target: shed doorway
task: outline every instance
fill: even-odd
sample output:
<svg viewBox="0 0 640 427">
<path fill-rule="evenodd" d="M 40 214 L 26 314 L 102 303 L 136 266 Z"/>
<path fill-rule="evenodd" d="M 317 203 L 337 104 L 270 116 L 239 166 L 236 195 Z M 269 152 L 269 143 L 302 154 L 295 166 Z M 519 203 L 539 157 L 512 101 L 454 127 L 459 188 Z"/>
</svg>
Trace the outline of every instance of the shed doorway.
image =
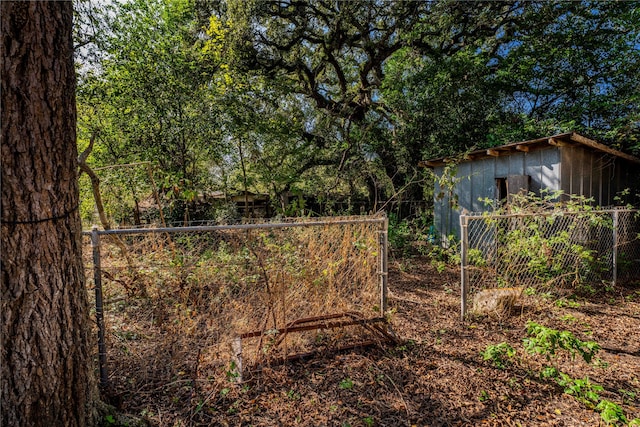
<svg viewBox="0 0 640 427">
<path fill-rule="evenodd" d="M 531 177 L 528 175 L 510 175 L 507 177 L 499 177 L 495 179 L 496 183 L 496 199 L 498 203 L 498 206 L 502 207 L 509 202 L 512 195 L 519 194 L 528 194 L 530 187 Z"/>
</svg>

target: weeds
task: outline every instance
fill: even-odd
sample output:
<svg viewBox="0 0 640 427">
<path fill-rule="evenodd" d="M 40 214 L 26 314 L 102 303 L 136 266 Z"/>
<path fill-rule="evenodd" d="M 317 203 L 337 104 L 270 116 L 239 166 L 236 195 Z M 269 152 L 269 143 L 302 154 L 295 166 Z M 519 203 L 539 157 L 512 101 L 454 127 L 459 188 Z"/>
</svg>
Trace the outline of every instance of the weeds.
<svg viewBox="0 0 640 427">
<path fill-rule="evenodd" d="M 301 397 L 300 393 L 296 392 L 296 391 L 292 389 L 287 392 L 287 398 L 291 400 L 299 400 Z"/>
<path fill-rule="evenodd" d="M 447 266 L 455 265 L 459 265 L 460 261 L 460 247 L 459 240 L 456 236 L 450 235 L 443 238 L 437 238 L 435 228 L 430 223 L 430 218 L 421 216 L 413 220 L 405 220 L 399 221 L 395 215 L 389 214 L 389 242 L 392 253 L 404 258 L 410 257 L 416 254 L 427 256 L 430 260 L 431 265 L 441 272 L 445 270 Z M 482 254 L 478 251 L 472 252 L 470 256 L 476 256 L 480 261 Z"/>
<path fill-rule="evenodd" d="M 619 389 L 618 391 L 623 397 L 623 401 L 626 403 L 632 403 L 636 398 L 637 393 L 623 389 Z"/>
<path fill-rule="evenodd" d="M 561 316 L 560 320 L 571 323 L 573 323 L 577 321 L 577 319 L 575 316 L 568 314 Z"/>
<path fill-rule="evenodd" d="M 341 380 L 339 384 L 339 388 L 345 390 L 351 390 L 354 386 L 354 385 L 353 381 L 349 378 L 344 378 L 346 379 Z"/>
<path fill-rule="evenodd" d="M 411 229 L 410 222 L 406 220 L 398 221 L 396 214 L 389 214 L 389 224 L 388 239 L 391 249 L 402 254 L 407 254 L 410 250 L 411 244 L 415 239 L 415 234 Z"/>
<path fill-rule="evenodd" d="M 479 393 L 478 399 L 480 402 L 484 402 L 490 400 L 490 396 L 488 392 L 485 390 L 481 390 L 480 395 Z"/>
<path fill-rule="evenodd" d="M 460 244 L 457 238 L 453 235 L 449 235 L 444 242 L 439 245 L 432 246 L 430 251 L 427 254 L 431 261 L 432 266 L 434 266 L 439 273 L 445 270 L 446 266 L 451 265 L 460 265 Z"/>
<path fill-rule="evenodd" d="M 507 365 L 511 363 L 510 359 L 512 359 L 516 354 L 516 350 L 512 346 L 505 342 L 495 345 L 491 345 L 487 346 L 484 352 L 482 352 L 483 360 L 487 361 L 491 361 L 493 365 L 500 369 L 504 369 Z"/>
<path fill-rule="evenodd" d="M 600 414 L 603 421 L 609 426 L 614 425 L 614 426 L 627 425 L 628 421 L 621 407 L 615 403 L 608 400 L 601 400 L 596 407 L 596 409 Z"/>
<path fill-rule="evenodd" d="M 241 339 L 242 366 L 249 368 L 258 364 L 263 367 L 290 354 L 310 352 L 336 344 L 340 340 L 352 343 L 373 338 L 373 333 L 357 325 L 323 330 L 321 340 L 317 340 L 317 330 L 282 334 L 287 325 L 298 320 L 347 313 L 364 318 L 380 317 L 380 236 L 384 223 L 383 219 L 370 217 L 342 218 L 329 218 L 321 225 L 307 225 L 308 219 L 281 220 L 294 223 L 292 227 L 241 229 L 222 229 L 194 232 L 176 231 L 170 238 L 165 234 L 132 234 L 123 239 L 130 255 L 136 258 L 136 271 L 131 272 L 126 260 L 110 240 L 104 239 L 101 245 L 101 256 L 108 363 L 117 363 L 124 375 L 114 375 L 111 384 L 114 390 L 160 390 L 166 401 L 175 406 L 190 398 L 193 403 L 191 410 L 201 416 L 205 409 L 199 406 L 211 392 L 212 398 L 228 400 L 236 393 L 239 374 L 236 362 L 231 362 L 237 354 L 232 345 L 240 334 L 255 332 L 255 336 Z M 91 249 L 84 248 L 87 271 L 92 271 Z M 129 290 L 138 287 L 148 290 L 144 295 Z M 293 391 L 287 395 L 292 401 L 300 397 Z"/>
<path fill-rule="evenodd" d="M 581 304 L 577 302 L 569 299 L 559 299 L 555 301 L 555 305 L 560 308 L 568 307 L 571 308 L 579 308 Z"/>
<path fill-rule="evenodd" d="M 523 339 L 523 346 L 526 353 L 532 356 L 541 355 L 552 365 L 543 365 L 538 374 L 541 379 L 552 381 L 562 388 L 563 392 L 574 397 L 577 401 L 599 413 L 603 422 L 610 426 L 628 426 L 640 425 L 640 420 L 635 419 L 629 422 L 626 417 L 622 408 L 617 404 L 600 396 L 604 389 L 601 385 L 592 382 L 588 376 L 583 378 L 574 378 L 558 369 L 557 364 L 557 359 L 560 352 L 566 352 L 573 361 L 578 355 L 587 363 L 593 363 L 605 368 L 609 365 L 595 357 L 600 348 L 599 344 L 593 341 L 583 341 L 577 338 L 569 331 L 560 331 L 549 328 L 534 322 L 527 322 L 527 337 Z M 489 345 L 481 354 L 484 361 L 489 361 L 498 368 L 503 369 L 516 358 L 517 351 L 506 341 L 495 345 Z M 635 399 L 635 393 L 624 390 L 618 390 L 624 398 Z M 489 397 L 483 390 L 478 400 L 483 401 Z M 516 384 L 516 380 L 512 379 L 511 383 Z"/>
<path fill-rule="evenodd" d="M 614 230 L 614 218 L 619 229 L 634 228 L 637 220 L 629 212 L 601 211 L 595 209 L 591 199 L 555 192 L 536 193 L 509 195 L 509 203 L 496 207 L 494 199 L 483 200 L 492 209 L 481 216 L 471 215 L 466 218 L 465 239 L 466 254 L 464 262 L 468 278 L 470 297 L 484 288 L 505 287 L 523 287 L 527 296 L 538 294 L 544 298 L 548 290 L 561 288 L 570 289 L 578 294 L 590 296 L 600 292 L 611 293 L 613 288 L 610 282 L 613 271 L 630 271 L 632 264 L 624 261 L 628 254 L 618 256 L 615 264 L 612 257 L 617 253 L 609 242 L 612 236 L 618 236 Z M 632 233 L 615 242 L 617 246 L 636 245 L 637 236 Z M 579 308 L 581 303 L 570 299 L 561 299 L 556 302 L 558 307 Z M 610 295 L 610 304 L 615 304 L 615 299 Z"/>
<path fill-rule="evenodd" d="M 545 356 L 548 361 L 555 357 L 558 350 L 566 350 L 570 355 L 573 360 L 578 353 L 588 364 L 600 349 L 599 344 L 593 341 L 582 341 L 578 339 L 569 331 L 560 331 L 548 328 L 534 322 L 527 322 L 527 332 L 530 336 L 524 339 L 525 350 L 530 354 L 539 354 Z"/>
<path fill-rule="evenodd" d="M 577 400 L 590 408 L 594 408 L 596 404 L 600 401 L 600 397 L 599 393 L 604 390 L 602 386 L 592 383 L 588 377 L 582 378 L 572 378 L 568 375 L 558 371 L 558 375 L 554 378 L 557 384 L 562 387 L 565 393 L 573 396 Z"/>
</svg>

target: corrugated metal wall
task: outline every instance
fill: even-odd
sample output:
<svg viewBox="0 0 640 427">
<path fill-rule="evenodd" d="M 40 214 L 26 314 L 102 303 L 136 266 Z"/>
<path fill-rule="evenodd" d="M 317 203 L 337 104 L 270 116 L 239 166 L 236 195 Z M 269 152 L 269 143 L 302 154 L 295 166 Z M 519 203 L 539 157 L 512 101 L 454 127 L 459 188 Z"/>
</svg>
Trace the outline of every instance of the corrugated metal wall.
<svg viewBox="0 0 640 427">
<path fill-rule="evenodd" d="M 514 152 L 497 157 L 488 157 L 458 164 L 457 178 L 458 182 L 454 191 L 457 196 L 457 207 L 451 205 L 447 192 L 436 183 L 434 207 L 434 225 L 443 237 L 450 235 L 459 236 L 459 214 L 463 209 L 472 212 L 480 212 L 488 210 L 486 204 L 480 200 L 487 198 L 493 200 L 497 198 L 496 178 L 507 178 L 511 175 L 527 175 L 531 177 L 529 189 L 537 193 L 542 189 L 561 190 L 568 194 L 576 194 L 595 199 L 593 204 L 604 207 L 620 203 L 614 199 L 620 192 L 628 188 L 634 189 L 634 193 L 640 191 L 640 170 L 639 166 L 617 156 L 593 150 L 581 145 L 548 146 L 527 152 Z M 441 177 L 445 166 L 434 167 L 435 174 Z"/>
<path fill-rule="evenodd" d="M 450 200 L 446 193 L 437 183 L 435 187 L 434 214 L 434 223 L 441 236 L 445 237 L 449 235 L 459 236 L 459 214 L 462 209 L 472 212 L 481 212 L 487 210 L 487 206 L 481 199 L 496 200 L 496 178 L 506 178 L 510 175 L 527 175 L 531 176 L 530 190 L 538 192 L 542 188 L 556 190 L 560 188 L 561 161 L 560 152 L 556 146 L 530 152 L 519 152 L 499 157 L 492 157 L 461 163 L 457 166 L 458 170 L 457 177 L 459 181 L 455 190 L 458 200 L 459 210 L 450 206 Z M 444 166 L 434 167 L 434 173 L 438 176 L 442 176 Z M 438 195 L 445 196 L 438 199 Z"/>
<path fill-rule="evenodd" d="M 566 146 L 561 148 L 562 162 L 561 187 L 566 194 L 579 194 L 593 198 L 595 204 L 604 207 L 614 205 L 616 201 L 614 199 L 620 192 L 627 188 L 637 188 L 637 179 L 638 173 L 634 173 L 638 166 L 631 167 L 624 159 L 610 155 L 589 151 L 579 146 Z"/>
<path fill-rule="evenodd" d="M 459 236 L 459 213 L 464 209 L 470 212 L 481 212 L 487 210 L 487 205 L 479 199 L 496 199 L 496 178 L 507 178 L 511 175 L 527 175 L 531 177 L 530 190 L 537 193 L 544 188 L 554 191 L 560 189 L 569 194 L 578 194 L 593 198 L 596 205 L 604 207 L 614 205 L 616 195 L 627 188 L 640 188 L 640 174 L 637 166 L 631 165 L 624 159 L 611 155 L 593 151 L 581 146 L 550 147 L 527 152 L 518 152 L 498 157 L 489 157 L 459 164 L 457 175 L 458 182 L 454 191 L 457 196 L 458 209 L 452 206 L 446 192 L 436 182 L 434 208 L 434 225 L 443 238 L 449 235 Z M 433 168 L 436 175 L 441 177 L 445 166 Z"/>
</svg>

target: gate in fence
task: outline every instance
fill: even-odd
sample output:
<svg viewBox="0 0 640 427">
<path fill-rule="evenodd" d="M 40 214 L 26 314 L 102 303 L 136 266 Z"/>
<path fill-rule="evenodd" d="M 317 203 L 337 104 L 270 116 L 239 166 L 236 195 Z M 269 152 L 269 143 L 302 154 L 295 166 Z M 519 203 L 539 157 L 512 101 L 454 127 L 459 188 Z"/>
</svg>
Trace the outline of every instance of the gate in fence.
<svg viewBox="0 0 640 427">
<path fill-rule="evenodd" d="M 473 214 L 460 216 L 461 232 L 461 315 L 463 319 L 468 311 L 478 304 L 482 304 L 480 292 L 493 288 L 505 288 L 503 293 L 520 292 L 526 289 L 548 290 L 565 285 L 615 283 L 621 280 L 640 279 L 640 213 L 636 210 L 615 209 L 584 212 L 555 211 L 532 214 Z"/>
<path fill-rule="evenodd" d="M 86 246 L 91 238 L 92 260 L 87 257 L 86 265 L 93 270 L 101 383 L 106 386 L 108 380 L 136 382 L 138 387 L 157 382 L 160 374 L 168 382 L 183 377 L 197 381 L 223 374 L 241 378 L 244 368 L 259 366 L 312 352 L 377 342 L 394 338 L 388 333 L 385 318 L 387 299 L 387 218 L 376 216 L 314 219 L 294 219 L 273 223 L 165 228 L 124 229 L 84 232 Z"/>
</svg>

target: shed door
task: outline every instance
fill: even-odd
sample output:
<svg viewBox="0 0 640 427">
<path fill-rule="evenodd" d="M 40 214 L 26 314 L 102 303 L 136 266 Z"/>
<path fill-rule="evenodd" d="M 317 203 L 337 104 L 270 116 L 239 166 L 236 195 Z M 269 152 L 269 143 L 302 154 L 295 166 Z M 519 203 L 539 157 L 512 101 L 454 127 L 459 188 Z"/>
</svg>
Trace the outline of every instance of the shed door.
<svg viewBox="0 0 640 427">
<path fill-rule="evenodd" d="M 511 175 L 506 178 L 496 178 L 496 196 L 500 206 L 502 206 L 509 201 L 511 195 L 518 194 L 525 194 L 529 193 L 531 177 L 527 175 Z"/>
<path fill-rule="evenodd" d="M 530 186 L 531 177 L 528 175 L 510 175 L 507 179 L 507 191 L 508 195 L 519 194 L 526 194 L 529 192 Z"/>
</svg>

